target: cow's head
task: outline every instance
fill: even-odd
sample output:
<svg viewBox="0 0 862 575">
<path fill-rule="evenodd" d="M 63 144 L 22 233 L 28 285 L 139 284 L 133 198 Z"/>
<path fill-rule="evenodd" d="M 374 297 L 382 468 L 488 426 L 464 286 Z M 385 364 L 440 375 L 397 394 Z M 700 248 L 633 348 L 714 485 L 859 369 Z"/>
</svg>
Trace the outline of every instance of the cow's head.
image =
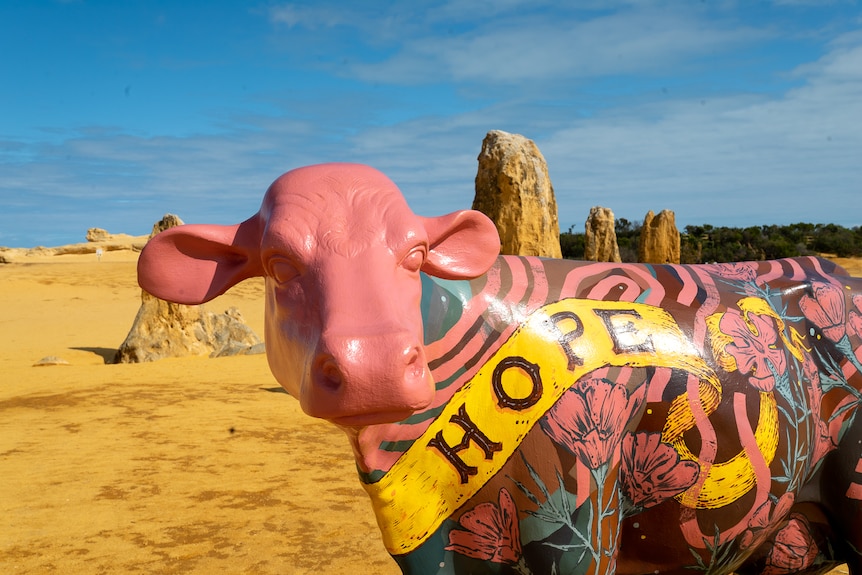
<svg viewBox="0 0 862 575">
<path fill-rule="evenodd" d="M 368 166 L 349 164 L 325 164 L 296 169 L 281 176 L 268 188 L 259 213 L 234 226 L 189 225 L 172 228 L 152 238 L 141 254 L 137 268 L 141 288 L 165 300 L 193 305 L 212 299 L 240 281 L 255 276 L 266 276 L 265 340 L 270 368 L 279 383 L 300 401 L 304 412 L 346 426 L 360 426 L 401 420 L 432 403 L 435 389 L 425 357 L 422 339 L 420 271 L 445 279 L 477 278 L 491 266 L 499 251 L 499 238 L 493 223 L 477 211 L 462 211 L 436 218 L 420 218 L 410 210 L 397 187 L 385 175 Z"/>
</svg>

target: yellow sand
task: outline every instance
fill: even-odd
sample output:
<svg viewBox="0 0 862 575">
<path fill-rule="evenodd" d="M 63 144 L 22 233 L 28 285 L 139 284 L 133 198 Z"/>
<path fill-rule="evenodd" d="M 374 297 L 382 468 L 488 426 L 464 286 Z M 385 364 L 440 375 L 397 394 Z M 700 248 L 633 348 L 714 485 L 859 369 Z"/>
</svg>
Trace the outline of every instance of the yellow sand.
<svg viewBox="0 0 862 575">
<path fill-rule="evenodd" d="M 94 255 L 27 257 L 0 269 L 0 574 L 92 573 L 313 574 L 401 573 L 382 546 L 368 499 L 359 483 L 347 440 L 335 427 L 303 415 L 294 399 L 279 391 L 262 355 L 217 359 L 191 358 L 130 365 L 105 365 L 128 332 L 140 302 L 135 276 L 136 253 L 106 252 L 99 263 Z M 263 336 L 262 281 L 248 281 L 208 305 L 215 312 L 237 305 L 254 331 Z M 72 365 L 31 367 L 44 356 L 60 356 Z"/>
<path fill-rule="evenodd" d="M 262 355 L 218 359 L 190 358 L 129 365 L 105 365 L 126 335 L 139 306 L 134 251 L 106 252 L 98 262 L 95 255 L 21 257 L 0 269 L 0 574 L 178 573 L 223 574 L 395 574 L 400 572 L 382 547 L 369 502 L 359 485 L 347 440 L 333 426 L 304 416 L 294 399 L 279 391 Z M 207 305 L 216 312 L 236 305 L 259 336 L 263 331 L 263 293 L 261 280 L 250 280 Z M 32 367 L 45 356 L 59 356 L 71 365 Z M 862 275 L 860 262 L 843 260 L 855 275 Z"/>
</svg>

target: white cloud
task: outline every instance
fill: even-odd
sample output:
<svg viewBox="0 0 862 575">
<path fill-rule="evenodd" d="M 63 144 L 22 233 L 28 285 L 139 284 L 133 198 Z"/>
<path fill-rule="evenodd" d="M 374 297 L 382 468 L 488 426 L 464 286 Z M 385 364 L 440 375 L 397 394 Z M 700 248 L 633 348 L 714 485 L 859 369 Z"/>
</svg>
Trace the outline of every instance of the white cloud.
<svg viewBox="0 0 862 575">
<path fill-rule="evenodd" d="M 321 8 L 310 6 L 302 6 L 290 4 L 271 7 L 269 13 L 269 18 L 273 23 L 285 25 L 289 28 L 300 26 L 310 29 L 328 28 L 340 25 L 348 24 L 352 21 L 347 17 L 346 11 L 333 8 Z"/>
<path fill-rule="evenodd" d="M 744 28 L 726 30 L 710 27 L 693 19 L 658 13 L 628 13 L 607 16 L 583 22 L 564 22 L 496 30 L 477 37 L 463 38 L 458 42 L 445 47 L 441 56 L 456 79 L 510 83 L 528 80 L 570 78 L 580 79 L 621 74 L 646 74 L 668 70 L 699 55 L 718 52 L 731 46 L 735 47 L 763 34 Z"/>
<path fill-rule="evenodd" d="M 624 116 L 599 117 L 567 125 L 540 144 L 552 167 L 552 176 L 567 187 L 557 187 L 562 219 L 579 224 L 582 218 L 562 213 L 564 209 L 583 214 L 593 205 L 603 205 L 630 219 L 640 219 L 648 210 L 675 209 L 678 222 L 736 225 L 817 221 L 859 226 L 858 195 L 862 188 L 862 138 L 858 118 L 862 118 L 862 44 L 828 53 L 816 63 L 806 66 L 805 85 L 790 90 L 781 97 L 729 96 L 704 102 L 685 100 L 650 105 L 648 109 L 629 108 Z"/>
<path fill-rule="evenodd" d="M 383 16 L 347 9 L 336 11 L 326 6 L 309 7 L 283 6 L 272 10 L 273 20 L 292 27 L 301 26 L 310 29 L 343 25 L 369 46 L 384 51 L 364 56 L 362 52 L 353 53 L 346 73 L 363 81 L 385 84 L 431 84 L 446 81 L 503 84 L 542 80 L 578 79 L 619 74 L 647 74 L 669 70 L 702 55 L 713 55 L 773 36 L 775 32 L 705 15 L 701 10 L 678 4 L 669 9 L 661 3 L 622 2 L 623 8 L 615 12 L 556 9 L 544 10 L 542 4 L 513 0 L 509 2 L 477 3 L 415 4 L 406 9 L 382 9 Z M 326 36 L 307 41 L 327 42 Z"/>
</svg>

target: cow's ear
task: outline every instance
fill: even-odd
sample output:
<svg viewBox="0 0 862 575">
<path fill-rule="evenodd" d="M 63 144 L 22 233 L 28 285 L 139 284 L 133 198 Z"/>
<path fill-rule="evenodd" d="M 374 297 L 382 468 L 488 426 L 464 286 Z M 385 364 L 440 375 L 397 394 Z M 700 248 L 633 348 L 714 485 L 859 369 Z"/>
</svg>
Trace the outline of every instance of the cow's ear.
<svg viewBox="0 0 862 575">
<path fill-rule="evenodd" d="M 198 304 L 211 300 L 242 280 L 263 274 L 259 253 L 259 242 L 260 234 L 257 215 L 240 224 L 231 226 L 209 225 L 186 225 L 170 228 L 158 234 L 148 241 L 138 260 L 138 282 L 143 289 L 159 298 L 181 304 Z"/>
<path fill-rule="evenodd" d="M 429 241 L 429 253 L 425 262 L 421 269 L 427 274 L 444 279 L 469 279 L 477 277 L 486 272 L 493 264 L 500 251 L 500 238 L 495 226 L 489 218 L 480 212 L 472 210 L 465 210 L 434 218 L 423 218 Z"/>
</svg>

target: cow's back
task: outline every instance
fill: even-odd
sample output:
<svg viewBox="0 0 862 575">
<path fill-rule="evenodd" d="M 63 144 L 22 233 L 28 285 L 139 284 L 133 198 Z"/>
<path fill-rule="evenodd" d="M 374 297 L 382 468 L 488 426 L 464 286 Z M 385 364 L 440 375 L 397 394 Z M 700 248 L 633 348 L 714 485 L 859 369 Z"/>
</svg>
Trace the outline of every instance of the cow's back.
<svg viewBox="0 0 862 575">
<path fill-rule="evenodd" d="M 379 428 L 379 467 L 362 474 L 377 508 L 386 541 L 407 572 L 420 572 L 428 562 L 470 572 L 484 562 L 499 563 L 521 572 L 604 572 L 614 568 L 614 551 L 619 549 L 617 571 L 631 573 L 704 570 L 727 573 L 752 560 L 756 569 L 824 558 L 807 547 L 801 558 L 781 554 L 788 546 L 763 544 L 779 536 L 816 543 L 828 515 L 839 527 L 859 520 L 853 488 L 860 448 L 848 445 L 860 434 L 855 419 L 861 384 L 858 368 L 862 284 L 825 259 L 803 258 L 766 262 L 693 266 L 595 263 L 503 256 L 485 277 L 467 283 L 426 278 L 423 291 L 426 349 L 438 390 L 436 404 L 402 424 Z M 833 501 L 820 501 L 821 475 L 834 466 L 842 478 Z M 419 511 L 381 494 L 404 489 L 403 498 L 424 496 Z M 395 513 L 423 517 L 407 527 L 402 519 L 387 535 L 388 522 Z M 420 490 L 413 494 L 401 468 L 418 471 Z"/>
</svg>

